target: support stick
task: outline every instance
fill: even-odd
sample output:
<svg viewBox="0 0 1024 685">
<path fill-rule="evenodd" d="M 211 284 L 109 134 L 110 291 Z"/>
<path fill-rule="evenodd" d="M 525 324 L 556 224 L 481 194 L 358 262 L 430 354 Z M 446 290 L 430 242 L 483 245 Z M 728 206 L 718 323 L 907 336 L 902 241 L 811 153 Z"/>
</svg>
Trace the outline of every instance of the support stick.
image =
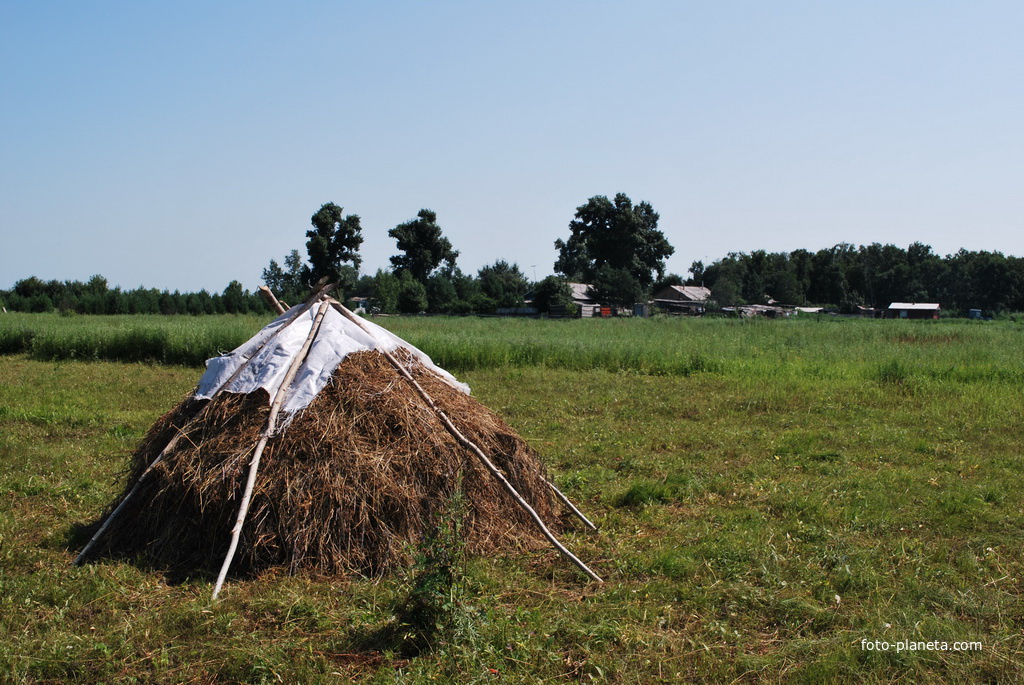
<svg viewBox="0 0 1024 685">
<path fill-rule="evenodd" d="M 321 288 L 302 307 L 298 309 L 243 362 L 220 387 L 206 404 L 180 428 L 138 478 L 133 486 L 107 518 L 71 564 L 76 566 L 81 565 L 91 549 L 106 532 L 125 506 L 135 495 L 146 478 L 163 459 L 167 455 L 174 449 L 180 439 L 203 415 L 212 402 L 250 363 L 264 348 L 303 313 L 309 309 L 319 297 L 329 291 L 329 288 Z"/>
<path fill-rule="evenodd" d="M 263 285 L 258 288 L 260 294 L 271 306 L 278 314 L 282 314 L 286 311 L 283 305 L 278 300 L 269 287 Z"/>
<path fill-rule="evenodd" d="M 513 499 L 531 518 L 542 533 L 555 548 L 592 579 L 598 582 L 604 581 L 570 551 L 553 535 L 533 508 L 517 491 L 514 487 L 479 447 L 460 432 L 451 421 L 413 377 L 406 367 L 386 349 L 380 346 L 379 350 L 399 373 L 407 380 L 423 400 L 436 414 L 450 434 L 462 445 L 471 451 Z M 360 319 L 337 301 L 330 301 L 334 308 L 376 340 L 374 333 L 364 325 Z"/>
<path fill-rule="evenodd" d="M 246 485 L 235 524 L 231 532 L 232 536 L 228 551 L 219 573 L 212 596 L 211 601 L 217 599 L 238 546 L 240 535 L 249 507 L 262 454 L 270 437 L 274 434 L 278 413 L 299 368 L 305 359 L 318 332 L 324 316 L 329 306 L 329 301 L 325 299 L 321 304 L 303 347 L 293 360 L 283 380 L 276 393 L 271 408 L 266 427 L 255 449 L 250 465 Z"/>
<path fill-rule="evenodd" d="M 595 531 L 598 530 L 595 524 L 590 521 L 550 480 L 544 479 L 546 483 L 556 495 L 586 526 Z"/>
</svg>

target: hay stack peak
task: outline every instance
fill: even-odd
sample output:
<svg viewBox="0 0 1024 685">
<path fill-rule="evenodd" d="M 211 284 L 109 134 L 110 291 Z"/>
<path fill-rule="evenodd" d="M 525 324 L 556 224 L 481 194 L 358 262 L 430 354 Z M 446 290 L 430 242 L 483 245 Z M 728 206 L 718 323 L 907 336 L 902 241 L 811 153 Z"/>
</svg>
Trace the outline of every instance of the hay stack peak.
<svg viewBox="0 0 1024 685">
<path fill-rule="evenodd" d="M 432 363 L 428 356 L 381 327 L 355 316 L 321 291 L 304 304 L 289 309 L 234 352 L 211 360 L 195 391 L 153 426 L 132 459 L 127 487 L 75 563 L 81 563 L 91 551 L 140 556 L 161 567 L 181 572 L 219 572 L 214 598 L 229 572 L 249 574 L 272 568 L 346 574 L 379 575 L 406 563 L 408 546 L 421 538 L 458 487 L 468 505 L 463 529 L 468 549 L 476 554 L 534 546 L 544 537 L 596 581 L 600 579 L 559 543 L 544 521 L 556 521 L 558 499 L 578 513 L 547 479 L 537 454 L 502 421 L 469 395 L 469 388 Z"/>
</svg>

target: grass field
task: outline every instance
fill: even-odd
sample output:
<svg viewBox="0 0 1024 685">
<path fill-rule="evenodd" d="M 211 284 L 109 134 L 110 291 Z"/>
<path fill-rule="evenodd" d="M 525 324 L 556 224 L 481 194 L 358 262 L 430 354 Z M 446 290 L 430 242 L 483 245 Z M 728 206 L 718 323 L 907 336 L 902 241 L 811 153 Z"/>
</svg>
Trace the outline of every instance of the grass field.
<svg viewBox="0 0 1024 685">
<path fill-rule="evenodd" d="M 274 574 L 229 585 L 220 603 L 210 606 L 208 579 L 175 584 L 140 566 L 106 560 L 71 569 L 77 526 L 91 521 L 119 490 L 118 473 L 150 422 L 190 391 L 201 371 L 195 366 L 56 359 L 106 357 L 105 353 L 60 354 L 62 335 L 84 351 L 109 330 L 168 326 L 164 339 L 227 340 L 259 328 L 258 319 L 117 320 L 46 316 L 0 319 L 0 341 L 15 339 L 12 330 L 34 330 L 29 346 L 0 358 L 0 585 L 0 671 L 16 682 L 153 682 L 514 681 L 914 681 L 1009 682 L 1024 679 L 1024 491 L 1020 488 L 1024 439 L 1024 328 L 1010 323 L 815 320 L 742 322 L 725 320 L 521 321 L 429 318 L 383 319 L 383 323 L 453 370 L 543 454 L 558 483 L 602 528 L 598 535 L 570 532 L 565 541 L 607 579 L 605 586 L 590 585 L 553 553 L 467 561 L 454 610 L 461 618 L 456 636 L 417 656 L 404 656 L 399 646 L 367 642 L 410 592 L 411 578 L 333 579 Z M 948 650 L 900 648 L 899 643 L 947 642 Z"/>
</svg>

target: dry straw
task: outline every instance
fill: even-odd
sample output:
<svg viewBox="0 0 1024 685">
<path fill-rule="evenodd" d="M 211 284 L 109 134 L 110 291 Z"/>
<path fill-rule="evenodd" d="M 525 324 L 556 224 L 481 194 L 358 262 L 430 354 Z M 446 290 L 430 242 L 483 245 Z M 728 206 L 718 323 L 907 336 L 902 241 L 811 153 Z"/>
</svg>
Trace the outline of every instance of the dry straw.
<svg viewBox="0 0 1024 685">
<path fill-rule="evenodd" d="M 379 352 L 361 352 L 348 356 L 335 373 L 332 381 L 284 432 L 267 443 L 234 567 L 236 573 L 252 573 L 275 567 L 333 573 L 380 574 L 407 562 L 408 545 L 424 536 L 433 514 L 451 495 L 459 476 L 470 508 L 464 530 L 469 551 L 480 554 L 539 545 L 541 537 L 527 514 L 513 504 L 484 467 L 447 432 L 439 419 Z M 158 421 L 135 454 L 128 482 L 133 485 L 168 443 L 185 428 L 174 449 L 160 461 L 104 537 L 104 552 L 144 556 L 149 562 L 174 571 L 215 571 L 224 559 L 246 481 L 248 463 L 266 425 L 270 409 L 265 391 L 248 395 L 222 394 L 194 421 L 195 401 L 187 399 Z M 555 506 L 538 455 L 490 410 L 425 370 L 410 354 L 402 361 L 423 388 L 454 417 L 464 435 L 482 448 L 543 519 L 557 526 Z"/>
<path fill-rule="evenodd" d="M 422 365 L 412 352 L 400 347 L 394 351 L 363 351 L 348 355 L 337 368 L 328 386 L 279 433 L 274 428 L 281 397 L 269 398 L 263 389 L 246 395 L 219 392 L 209 401 L 188 397 L 153 426 L 133 458 L 125 492 L 75 563 L 91 552 L 140 557 L 154 565 L 178 573 L 212 573 L 219 567 L 215 598 L 230 566 L 238 574 L 252 574 L 273 568 L 331 574 L 379 575 L 408 563 L 410 547 L 427 533 L 437 514 L 460 486 L 468 506 L 462 529 L 468 552 L 482 554 L 538 547 L 544 538 L 594 580 L 600 579 L 558 541 L 545 521 L 558 525 L 556 500 L 566 502 L 547 478 L 537 454 L 496 415 Z M 336 309 L 362 327 L 361 322 L 333 300 Z M 304 310 L 321 298 L 322 291 L 304 305 Z M 329 301 L 322 299 L 318 323 Z M 570 503 L 570 510 L 589 523 Z"/>
</svg>

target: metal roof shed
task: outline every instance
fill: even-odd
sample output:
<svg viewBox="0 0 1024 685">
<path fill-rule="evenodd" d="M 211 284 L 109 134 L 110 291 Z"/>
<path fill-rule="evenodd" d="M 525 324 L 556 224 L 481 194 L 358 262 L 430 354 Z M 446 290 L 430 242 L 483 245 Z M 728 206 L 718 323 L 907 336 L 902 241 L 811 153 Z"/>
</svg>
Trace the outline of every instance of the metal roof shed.
<svg viewBox="0 0 1024 685">
<path fill-rule="evenodd" d="M 940 304 L 936 303 L 914 303 L 892 302 L 887 311 L 887 318 L 916 319 L 938 319 L 940 314 L 941 308 Z"/>
</svg>

